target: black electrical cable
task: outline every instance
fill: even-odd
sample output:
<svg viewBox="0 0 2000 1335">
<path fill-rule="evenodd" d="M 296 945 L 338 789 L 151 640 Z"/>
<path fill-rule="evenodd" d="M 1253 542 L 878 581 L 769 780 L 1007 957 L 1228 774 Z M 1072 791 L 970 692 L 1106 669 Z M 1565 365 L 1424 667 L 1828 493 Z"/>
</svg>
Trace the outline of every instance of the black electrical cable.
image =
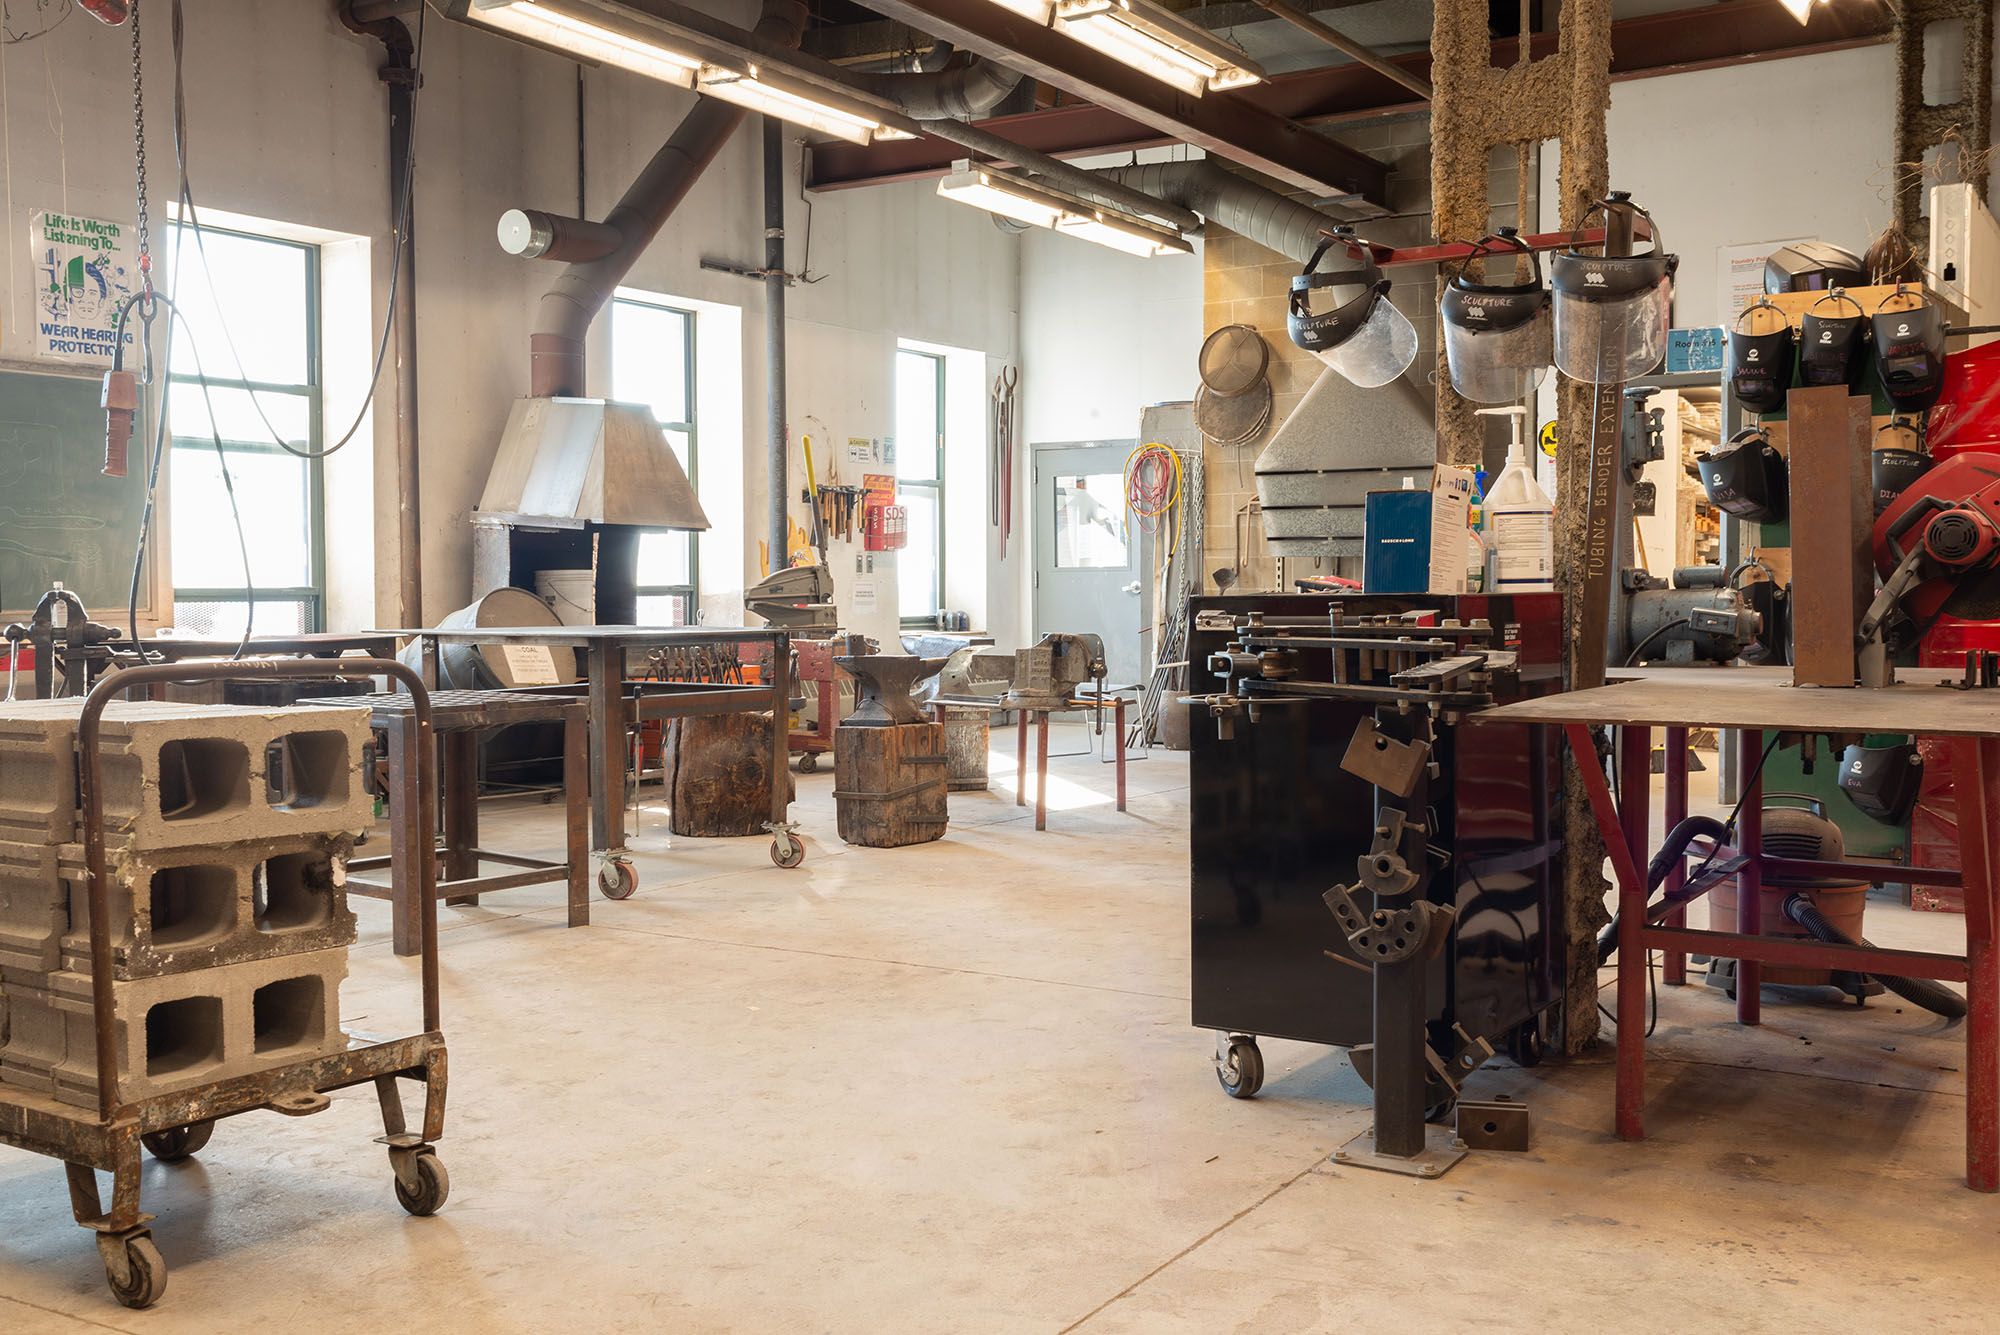
<svg viewBox="0 0 2000 1335">
<path fill-rule="evenodd" d="M 187 334 L 210 423 L 210 432 L 235 528 L 244 575 L 246 599 L 246 622 L 242 638 L 231 659 L 241 659 L 247 650 L 254 619 L 255 594 L 244 526 L 216 420 L 210 391 L 192 329 L 181 316 L 175 303 L 159 291 L 134 293 L 120 304 L 114 327 L 114 368 L 122 367 L 125 324 L 134 305 L 146 300 L 166 307 L 170 321 L 178 323 Z M 138 635 L 136 609 L 156 500 L 159 471 L 166 451 L 168 410 L 166 398 L 170 386 L 173 343 L 171 322 L 158 382 L 163 386 L 156 405 L 153 444 L 147 466 L 147 479 L 128 595 L 128 632 L 135 650 L 144 658 L 143 643 Z"/>
<path fill-rule="evenodd" d="M 288 453 L 304 459 L 322 459 L 340 450 L 358 433 L 370 410 L 379 385 L 395 323 L 396 297 L 401 281 L 408 238 L 415 163 L 418 92 L 421 88 L 426 21 L 430 4 L 419 5 L 411 71 L 411 90 L 404 170 L 397 207 L 385 314 L 366 395 L 348 429 L 332 444 L 316 451 L 291 445 L 265 415 L 255 389 L 246 389 L 249 399 L 271 440 Z M 191 185 L 187 162 L 186 118 L 182 68 L 184 32 L 183 0 L 172 0 L 172 46 L 174 61 L 174 137 L 180 176 L 178 197 L 193 232 L 218 323 L 238 371 L 247 383 L 248 377 L 216 294 Z"/>
<path fill-rule="evenodd" d="M 1682 617 L 1661 625 L 1641 640 L 1626 657 L 1623 666 L 1631 667 L 1648 646 L 1655 640 L 1677 628 L 1690 625 L 1689 618 Z"/>
</svg>

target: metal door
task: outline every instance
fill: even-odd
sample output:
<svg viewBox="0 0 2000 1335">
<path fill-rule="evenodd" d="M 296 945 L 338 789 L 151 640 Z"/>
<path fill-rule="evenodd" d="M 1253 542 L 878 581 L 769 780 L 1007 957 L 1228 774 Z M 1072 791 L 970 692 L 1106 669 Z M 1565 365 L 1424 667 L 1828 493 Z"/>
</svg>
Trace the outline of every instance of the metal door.
<svg viewBox="0 0 2000 1335">
<path fill-rule="evenodd" d="M 1150 586 L 1153 546 L 1150 534 L 1130 514 L 1125 500 L 1124 467 L 1135 443 L 1129 440 L 1038 445 L 1033 448 L 1034 629 L 1037 636 L 1054 631 L 1098 633 L 1105 643 L 1109 684 L 1133 685 L 1146 680 L 1141 635 Z"/>
</svg>

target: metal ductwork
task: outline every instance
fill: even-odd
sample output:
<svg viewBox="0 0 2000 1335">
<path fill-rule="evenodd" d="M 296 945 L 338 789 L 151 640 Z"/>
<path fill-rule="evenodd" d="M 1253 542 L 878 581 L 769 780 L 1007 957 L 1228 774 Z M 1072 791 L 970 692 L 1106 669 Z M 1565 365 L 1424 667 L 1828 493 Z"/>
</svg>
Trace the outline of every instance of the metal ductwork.
<svg viewBox="0 0 2000 1335">
<path fill-rule="evenodd" d="M 1346 220 L 1311 207 L 1231 173 L 1207 160 L 1150 164 L 1100 170 L 1092 174 L 1199 214 L 1258 244 L 1304 264 L 1319 243 L 1321 231 Z"/>
<path fill-rule="evenodd" d="M 701 98 L 603 221 L 619 235 L 619 245 L 600 258 L 569 264 L 542 298 L 531 343 L 531 394 L 538 397 L 583 395 L 585 366 L 584 343 L 589 325 L 682 200 L 750 112 L 714 98 Z M 800 0 L 765 0 L 754 34 L 787 49 L 796 49 L 802 38 L 808 11 Z"/>
<path fill-rule="evenodd" d="M 868 90 L 890 100 L 911 116 L 923 121 L 973 119 L 991 113 L 1023 80 L 1023 75 L 987 59 L 973 56 L 967 63 L 933 72 L 897 74 L 866 74 L 858 76 Z"/>
</svg>

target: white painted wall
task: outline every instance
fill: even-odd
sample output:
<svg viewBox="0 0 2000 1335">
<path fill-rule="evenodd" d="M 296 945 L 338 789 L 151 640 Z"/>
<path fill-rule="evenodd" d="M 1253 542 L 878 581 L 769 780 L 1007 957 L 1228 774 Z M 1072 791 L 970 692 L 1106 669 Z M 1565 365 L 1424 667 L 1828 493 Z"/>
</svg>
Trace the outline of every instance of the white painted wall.
<svg viewBox="0 0 2000 1335">
<path fill-rule="evenodd" d="M 1673 322 L 1678 328 L 1726 324 L 1736 312 L 1720 309 L 1718 260 L 1725 247 L 1804 237 L 1819 238 L 1861 252 L 1889 220 L 1895 80 L 1892 48 L 1875 46 L 1613 83 L 1608 126 L 1610 181 L 1655 215 L 1670 251 L 1679 255 Z M 1542 157 L 1542 197 L 1549 202 L 1543 222 L 1552 227 L 1559 155 L 1553 148 Z"/>
<path fill-rule="evenodd" d="M 577 212 L 576 66 L 567 61 L 431 16 L 419 108 L 417 225 L 425 607 L 433 620 L 469 599 L 470 523 L 510 401 L 528 390 L 528 338 L 538 297 L 558 270 L 506 256 L 492 239 L 495 219 L 511 205 Z M 212 0 L 189 9 L 187 88 L 192 178 L 203 206 L 367 239 L 371 322 L 379 330 L 390 254 L 385 97 L 376 75 L 381 47 L 340 27 L 330 3 Z M 816 416 L 837 436 L 887 434 L 887 386 L 898 336 L 1016 359 L 1020 243 L 973 210 L 939 201 L 924 184 L 816 195 L 812 210 L 811 265 L 816 281 L 789 292 L 793 488 L 803 480 L 800 424 Z M 123 220 L 132 218 L 129 36 L 79 15 L 39 42 L 0 48 L 10 168 L 0 194 L 13 210 L 0 220 L 0 359 L 26 348 L 27 214 L 40 207 Z M 635 288 L 740 307 L 741 404 L 704 406 L 704 457 L 741 452 L 740 481 L 705 499 L 734 508 L 739 552 L 703 551 L 703 604 L 712 620 L 734 619 L 743 580 L 759 576 L 756 541 L 765 533 L 763 298 L 758 283 L 700 269 L 703 257 L 762 264 L 761 153 L 754 120 L 739 130 L 626 281 Z M 585 77 L 586 211 L 601 217 L 683 115 L 693 96 L 610 68 Z M 397 573 L 392 413 L 376 410 L 372 423 L 372 485 L 343 481 L 344 508 L 373 487 L 374 516 L 330 515 L 330 541 L 370 551 L 374 594 L 333 600 L 344 625 L 393 621 Z M 164 22 L 147 25 L 149 143 L 156 220 L 173 192 L 168 31 Z M 798 200 L 796 144 L 789 154 L 791 265 L 804 261 L 806 207 Z M 590 390 L 605 391 L 607 318 L 594 326 Z M 754 17 L 755 4 L 739 0 L 716 7 L 740 23 Z"/>
</svg>

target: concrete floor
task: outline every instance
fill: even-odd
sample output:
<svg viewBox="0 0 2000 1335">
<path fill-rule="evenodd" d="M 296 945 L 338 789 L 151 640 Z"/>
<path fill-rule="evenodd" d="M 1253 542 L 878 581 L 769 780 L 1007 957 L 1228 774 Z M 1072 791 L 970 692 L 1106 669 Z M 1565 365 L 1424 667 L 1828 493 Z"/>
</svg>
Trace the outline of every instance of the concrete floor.
<svg viewBox="0 0 2000 1335">
<path fill-rule="evenodd" d="M 1963 1188 L 1961 1034 L 1889 997 L 1858 1010 L 1767 1000 L 1761 1031 L 1738 1031 L 1719 993 L 1662 989 L 1645 1146 L 1612 1139 L 1610 1053 L 1524 1072 L 1497 1061 L 1468 1092 L 1527 1100 L 1537 1133 L 1529 1154 L 1475 1156 L 1435 1183 L 1327 1166 L 1328 1153 L 1367 1123 L 1366 1093 L 1340 1052 L 1268 1041 L 1266 1092 L 1252 1103 L 1224 1098 L 1210 1070 L 1211 1039 L 1188 1026 L 1185 758 L 1163 754 L 1133 766 L 1131 812 L 1111 810 L 1109 770 L 1084 757 L 1057 760 L 1049 832 L 1011 804 L 1011 755 L 995 757 L 994 792 L 957 796 L 944 842 L 906 850 L 849 849 L 834 837 L 830 773 L 799 778 L 808 860 L 797 872 L 772 867 L 764 840 L 670 841 L 657 814 L 643 819 L 636 899 L 594 903 L 591 929 L 564 931 L 557 886 L 508 892 L 478 908 L 445 909 L 442 964 L 454 1083 L 445 1158 L 454 1196 L 436 1219 L 408 1219 L 394 1202 L 371 1096 L 350 1095 L 302 1123 L 259 1112 L 223 1125 L 197 1162 L 145 1168 L 146 1203 L 173 1276 L 163 1305 L 143 1315 L 115 1306 L 53 1162 L 0 1149 L 0 1332 L 95 1331 L 1018 1331 L 1799 1329 L 2000 1330 L 1990 1282 L 2000 1252 L 2000 1202 Z M 391 1034 L 412 1025 L 416 965 L 388 953 L 383 906 L 367 903 L 343 1008 L 350 1027 Z M 1951 947 L 1961 924 L 1875 902 L 1868 921 L 1876 940 Z M 555 842 L 553 809 L 516 801 L 488 811 L 492 843 L 532 850 Z"/>
</svg>

